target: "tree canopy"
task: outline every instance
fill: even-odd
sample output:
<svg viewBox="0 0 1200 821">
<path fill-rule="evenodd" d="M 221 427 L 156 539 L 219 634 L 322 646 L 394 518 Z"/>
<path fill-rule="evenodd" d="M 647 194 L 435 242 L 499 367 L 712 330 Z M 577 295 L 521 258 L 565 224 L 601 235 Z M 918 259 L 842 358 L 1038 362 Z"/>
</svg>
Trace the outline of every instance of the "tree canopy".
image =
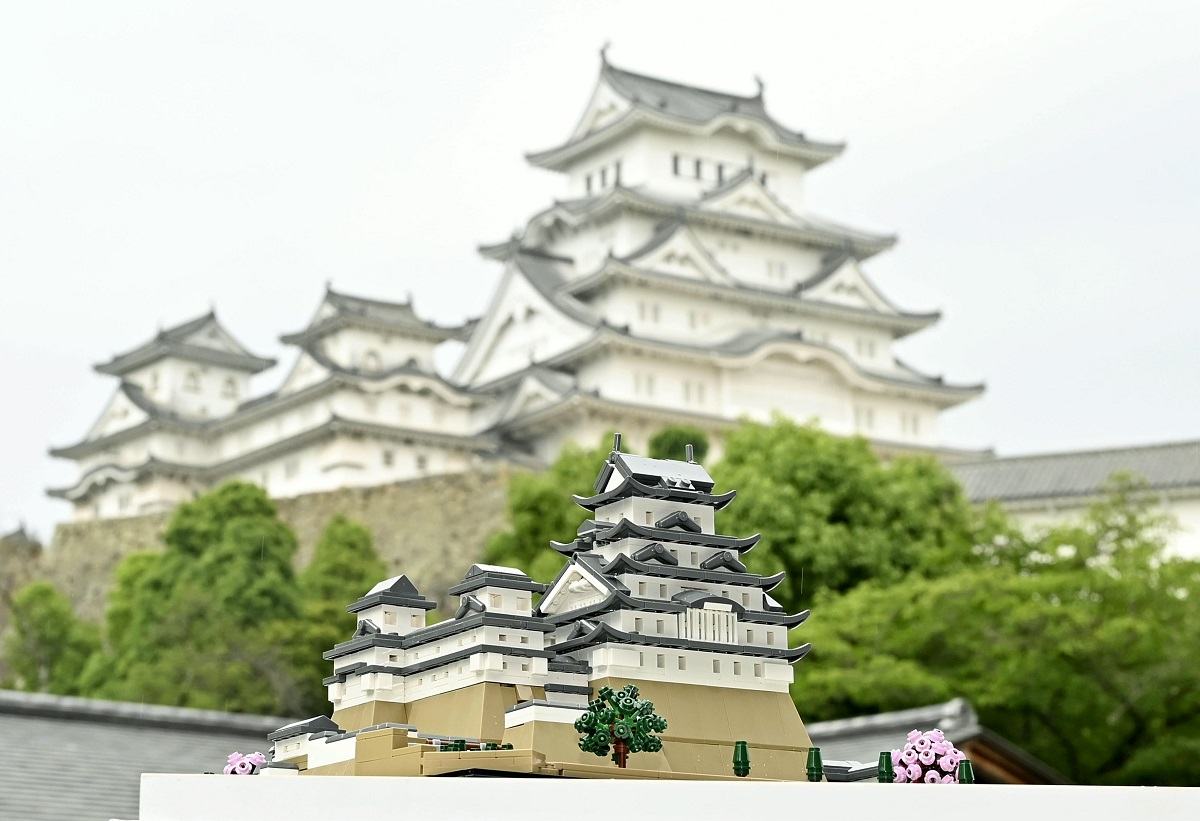
<svg viewBox="0 0 1200 821">
<path fill-rule="evenodd" d="M 1200 685 L 1195 673 L 1196 648 L 1200 646 L 1200 563 L 1166 556 L 1163 524 L 1129 484 L 1115 486 L 1112 497 L 1096 505 L 1081 521 L 1030 537 L 998 536 L 975 547 L 973 564 L 939 577 L 871 580 L 842 595 L 822 592 L 802 636 L 815 646 L 810 658 L 798 668 L 793 694 L 807 721 L 919 706 L 962 695 L 970 699 L 984 725 L 1082 783 L 1196 784 L 1200 779 Z"/>
<path fill-rule="evenodd" d="M 693 445 L 694 460 L 701 463 L 706 459 L 709 449 L 709 440 L 704 431 L 692 425 L 678 425 L 664 428 L 651 437 L 648 444 L 648 455 L 653 458 L 679 460 L 684 458 L 687 444 Z"/>
<path fill-rule="evenodd" d="M 329 664 L 321 654 L 337 643 L 348 639 L 356 627 L 356 616 L 346 611 L 346 606 L 359 598 L 386 576 L 386 567 L 375 551 L 371 534 L 365 527 L 338 514 L 329 522 L 316 546 L 312 560 L 299 576 L 299 587 L 302 593 L 301 622 L 297 631 L 299 639 L 295 644 L 295 666 L 301 672 L 303 715 L 315 715 L 325 711 L 328 703 L 326 690 L 320 681 L 328 674 Z"/>
<path fill-rule="evenodd" d="M 750 571 L 769 574 L 784 569 L 788 578 L 770 594 L 792 611 L 810 605 L 815 591 L 846 591 L 865 581 L 893 582 L 911 573 L 940 574 L 969 560 L 973 544 L 1004 526 L 996 515 L 974 511 L 953 476 L 932 458 L 905 456 L 883 463 L 864 439 L 835 437 L 812 426 L 776 419 L 772 424 L 745 423 L 726 439 L 724 460 L 711 470 L 719 489 L 737 489 L 739 496 L 718 518 L 719 529 L 733 535 L 762 534 L 762 541 L 746 558 Z"/>
<path fill-rule="evenodd" d="M 22 588 L 13 596 L 9 629 L 4 648 L 4 655 L 10 669 L 4 687 L 66 695 L 79 694 L 79 671 L 99 645 L 98 629 L 77 618 L 68 599 L 48 582 L 34 582 Z"/>
<path fill-rule="evenodd" d="M 166 529 L 164 553 L 127 556 L 118 569 L 106 613 L 106 650 L 93 655 L 84 672 L 81 688 L 85 694 L 107 698 L 251 712 L 295 713 L 300 707 L 299 690 L 288 651 L 299 612 L 299 599 L 291 562 L 297 545 L 290 529 L 278 519 L 273 502 L 255 485 L 234 481 L 177 508 Z"/>
</svg>

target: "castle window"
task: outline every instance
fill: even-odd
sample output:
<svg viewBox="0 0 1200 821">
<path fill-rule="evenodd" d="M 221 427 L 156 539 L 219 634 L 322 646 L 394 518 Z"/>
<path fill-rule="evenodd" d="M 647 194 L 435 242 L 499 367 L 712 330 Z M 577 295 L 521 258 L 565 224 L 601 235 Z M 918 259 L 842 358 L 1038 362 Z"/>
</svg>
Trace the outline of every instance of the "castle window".
<svg viewBox="0 0 1200 821">
<path fill-rule="evenodd" d="M 507 642 L 507 634 L 503 633 L 499 633 L 501 634 L 498 634 L 498 640 L 501 642 Z"/>
<path fill-rule="evenodd" d="M 646 583 L 642 581 L 638 581 L 638 595 L 644 597 L 646 594 Z"/>
<path fill-rule="evenodd" d="M 746 630 L 745 639 L 747 644 L 753 643 L 753 632 L 750 628 Z"/>
<path fill-rule="evenodd" d="M 667 588 L 665 584 L 659 584 L 659 597 L 665 599 L 667 595 Z"/>
<path fill-rule="evenodd" d="M 768 629 L 766 633 L 766 644 L 769 646 L 773 646 L 775 643 L 775 636 L 773 632 Z"/>
<path fill-rule="evenodd" d="M 733 664 L 733 675 L 740 676 L 742 672 L 741 667 L 741 663 L 736 660 Z"/>
<path fill-rule="evenodd" d="M 763 676 L 763 672 L 764 668 L 762 663 L 755 663 L 754 666 L 754 676 L 760 678 Z"/>
<path fill-rule="evenodd" d="M 184 390 L 194 393 L 200 392 L 200 376 L 198 371 L 192 370 L 186 373 L 184 385 Z"/>
<path fill-rule="evenodd" d="M 428 466 L 428 457 L 423 454 L 418 454 L 415 461 L 417 470 L 422 472 L 426 470 Z"/>
<path fill-rule="evenodd" d="M 656 633 L 660 635 L 664 633 L 664 621 L 660 619 L 656 621 Z"/>
<path fill-rule="evenodd" d="M 497 594 L 490 594 L 490 606 L 493 608 L 500 608 L 502 605 L 502 599 L 501 595 Z"/>
<path fill-rule="evenodd" d="M 599 172 L 600 187 L 603 189 L 607 186 L 607 168 L 601 168 Z"/>
<path fill-rule="evenodd" d="M 873 408 L 865 406 L 855 406 L 854 411 L 855 427 L 860 430 L 869 430 L 873 428 L 874 424 L 874 413 Z"/>
<path fill-rule="evenodd" d="M 520 668 L 521 672 L 528 672 L 529 670 L 529 665 L 526 661 L 526 663 L 521 663 Z"/>
<path fill-rule="evenodd" d="M 717 659 L 713 659 L 712 664 L 712 669 L 713 673 L 719 674 L 721 672 L 720 661 Z"/>
<path fill-rule="evenodd" d="M 530 599 L 524 598 L 520 598 L 517 602 L 517 608 L 520 610 L 525 611 L 529 610 L 531 604 Z"/>
<path fill-rule="evenodd" d="M 759 176 L 759 181 L 761 185 L 765 187 L 767 184 L 768 176 L 766 172 L 762 172 Z"/>
<path fill-rule="evenodd" d="M 656 659 L 656 664 L 657 668 L 661 669 L 665 669 L 665 654 L 657 654 Z"/>
<path fill-rule="evenodd" d="M 385 448 L 381 455 L 382 464 L 385 466 L 390 467 L 394 464 L 394 451 Z"/>
<path fill-rule="evenodd" d="M 638 663 L 639 667 L 644 666 L 645 662 L 644 661 L 644 653 L 640 652 L 638 654 Z"/>
<path fill-rule="evenodd" d="M 741 597 L 742 607 L 749 607 L 750 603 L 750 596 L 748 592 L 742 592 Z"/>
<path fill-rule="evenodd" d="M 236 380 L 232 377 L 228 377 L 223 381 L 222 390 L 222 396 L 226 398 L 236 398 L 238 394 Z"/>
<path fill-rule="evenodd" d="M 592 192 L 593 185 L 592 180 L 592 175 L 588 174 L 585 178 L 585 192 L 590 195 Z"/>
<path fill-rule="evenodd" d="M 702 160 L 698 158 L 694 160 L 694 177 L 697 179 L 701 179 L 702 175 Z"/>
<path fill-rule="evenodd" d="M 716 176 L 718 184 L 724 183 L 724 173 L 725 169 L 723 164 L 717 164 L 716 169 Z"/>
<path fill-rule="evenodd" d="M 614 185 L 620 186 L 621 182 L 621 161 L 617 160 L 614 164 Z"/>
<path fill-rule="evenodd" d="M 645 524 L 653 524 L 652 511 L 647 510 L 645 514 Z"/>
<path fill-rule="evenodd" d="M 641 634 L 643 625 L 643 620 L 640 618 L 634 618 L 634 632 Z"/>
<path fill-rule="evenodd" d="M 678 176 L 680 173 L 680 158 L 679 154 L 672 154 L 672 170 L 674 175 Z"/>
<path fill-rule="evenodd" d="M 298 463 L 295 459 L 286 461 L 284 466 L 285 478 L 293 478 L 298 472 Z"/>
<path fill-rule="evenodd" d="M 388 659 L 391 662 L 395 663 L 399 662 L 400 658 L 399 654 L 389 654 Z"/>
<path fill-rule="evenodd" d="M 410 626 L 414 628 L 418 628 L 422 626 L 422 620 L 421 616 L 415 614 L 410 617 Z"/>
<path fill-rule="evenodd" d="M 677 662 L 677 666 L 680 671 L 686 670 L 686 658 L 683 656 L 679 656 Z"/>
<path fill-rule="evenodd" d="M 386 610 L 384 612 L 384 621 L 385 625 L 392 625 L 396 624 L 396 614 L 394 611 Z"/>
<path fill-rule="evenodd" d="M 519 637 L 519 643 L 523 645 L 529 645 L 529 637 L 523 635 Z"/>
</svg>

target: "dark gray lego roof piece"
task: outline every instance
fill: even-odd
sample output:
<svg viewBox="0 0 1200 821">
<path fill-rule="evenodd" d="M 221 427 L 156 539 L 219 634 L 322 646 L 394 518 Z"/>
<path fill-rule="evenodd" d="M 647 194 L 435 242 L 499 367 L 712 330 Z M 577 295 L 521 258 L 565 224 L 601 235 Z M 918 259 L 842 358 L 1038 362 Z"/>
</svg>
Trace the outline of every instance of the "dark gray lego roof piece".
<svg viewBox="0 0 1200 821">
<path fill-rule="evenodd" d="M 495 644 L 480 644 L 403 666 L 385 665 L 356 664 L 340 670 L 336 670 L 333 675 L 323 680 L 323 684 L 345 681 L 351 675 L 361 675 L 369 673 L 379 672 L 402 676 L 410 676 L 441 667 L 481 653 L 493 653 L 522 658 L 551 658 L 556 654 L 551 650 L 544 650 L 521 646 L 514 646 Z"/>
<path fill-rule="evenodd" d="M 617 486 L 608 491 L 598 492 L 591 496 L 573 496 L 574 501 L 583 508 L 593 510 L 610 503 L 633 497 L 640 497 L 706 505 L 718 510 L 723 509 L 736 497 L 736 491 L 731 491 L 721 494 L 714 494 L 675 487 L 663 487 L 644 484 L 634 479 L 626 479 Z"/>
<path fill-rule="evenodd" d="M 401 575 L 379 583 L 361 598 L 347 606 L 348 611 L 353 613 L 384 604 L 429 611 L 436 608 L 436 603 L 425 598 L 406 575 Z"/>
<path fill-rule="evenodd" d="M 745 572 L 747 568 L 731 551 L 720 551 L 701 561 L 699 565 L 701 569 L 711 570 L 723 568 L 727 569 L 733 572 Z"/>
<path fill-rule="evenodd" d="M 769 577 L 748 573 L 734 573 L 722 571 L 700 569 L 681 566 L 677 567 L 639 562 L 622 553 L 611 561 L 601 565 L 600 571 L 607 576 L 617 576 L 625 574 L 642 575 L 688 581 L 696 581 L 728 585 L 732 587 L 752 587 L 769 590 L 779 585 L 787 575 L 782 571 Z M 576 560 L 585 557 L 575 556 Z"/>
<path fill-rule="evenodd" d="M 317 716 L 300 721 L 291 723 L 278 728 L 267 735 L 267 741 L 272 742 L 300 735 L 309 735 L 316 733 L 329 731 L 334 733 L 341 732 L 341 728 L 327 716 Z"/>
<path fill-rule="evenodd" d="M 478 566 L 473 566 L 464 579 L 447 589 L 447 594 L 453 596 L 459 596 L 483 587 L 494 587 L 498 588 L 543 593 L 546 589 L 546 585 L 534 581 L 523 573 L 517 574 L 496 571 L 490 569 L 475 571 Z"/>
<path fill-rule="evenodd" d="M 408 649 L 421 646 L 470 630 L 486 626 L 504 627 L 512 629 L 550 632 L 554 625 L 542 618 L 484 611 L 476 612 L 462 618 L 454 618 L 402 635 L 383 633 L 373 633 L 343 642 L 323 653 L 323 658 L 330 660 L 373 647 L 384 647 L 398 649 Z"/>
<path fill-rule="evenodd" d="M 638 538 L 694 546 L 734 550 L 740 553 L 748 552 L 762 539 L 759 533 L 748 537 L 733 537 L 716 534 L 697 533 L 640 525 L 625 518 L 608 528 L 596 530 L 591 539 L 597 543 L 606 543 L 628 538 Z"/>
<path fill-rule="evenodd" d="M 679 565 L 678 559 L 659 543 L 650 543 L 640 548 L 632 553 L 632 558 L 638 561 L 656 561 L 660 563 L 675 566 Z"/>
</svg>

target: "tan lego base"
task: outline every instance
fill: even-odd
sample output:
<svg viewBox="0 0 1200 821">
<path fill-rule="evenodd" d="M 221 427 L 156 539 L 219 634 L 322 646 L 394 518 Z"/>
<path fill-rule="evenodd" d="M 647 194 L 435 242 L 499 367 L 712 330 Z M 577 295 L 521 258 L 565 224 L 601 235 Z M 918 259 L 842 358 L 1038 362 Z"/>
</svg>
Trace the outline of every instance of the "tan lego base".
<svg viewBox="0 0 1200 821">
<path fill-rule="evenodd" d="M 505 710 L 518 702 L 516 688 L 487 682 L 405 705 L 374 702 L 334 713 L 333 720 L 348 731 L 387 721 L 415 725 L 421 733 L 470 738 L 513 744 L 513 751 L 438 752 L 429 744 L 411 744 L 407 730 L 383 729 L 358 734 L 355 760 L 301 771 L 311 775 L 443 775 L 474 769 L 523 774 L 584 778 L 665 778 L 718 780 L 733 779 L 732 760 L 734 741 L 749 742 L 752 780 L 806 780 L 807 753 L 812 742 L 788 694 L 648 681 L 606 678 L 592 682 L 595 689 L 635 684 L 668 722 L 661 752 L 632 754 L 629 768 L 621 771 L 609 759 L 583 753 L 578 747 L 579 735 L 570 724 L 533 721 L 506 731 L 503 727 Z M 533 697 L 544 698 L 539 689 Z"/>
<path fill-rule="evenodd" d="M 405 704 L 393 702 L 374 701 L 335 711 L 331 719 L 345 731 L 352 731 L 383 723 L 413 724 L 420 732 L 455 737 L 464 737 L 499 742 L 504 734 L 504 712 L 519 701 L 516 688 L 496 683 L 485 682 Z M 545 699 L 545 694 L 541 687 L 530 688 L 530 699 Z"/>
</svg>

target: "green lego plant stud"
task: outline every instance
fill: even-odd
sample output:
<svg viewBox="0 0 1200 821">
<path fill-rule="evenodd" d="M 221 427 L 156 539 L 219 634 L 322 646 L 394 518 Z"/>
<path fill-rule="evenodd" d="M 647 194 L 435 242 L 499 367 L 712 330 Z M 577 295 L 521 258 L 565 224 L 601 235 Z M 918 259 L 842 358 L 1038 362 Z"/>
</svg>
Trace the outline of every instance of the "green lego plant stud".
<svg viewBox="0 0 1200 821">
<path fill-rule="evenodd" d="M 959 763 L 957 773 L 958 779 L 958 783 L 963 784 L 975 784 L 975 779 L 972 762 L 968 759 L 963 758 Z"/>
<path fill-rule="evenodd" d="M 893 783 L 895 780 L 895 773 L 893 765 L 891 753 L 884 751 L 879 754 L 879 761 L 877 771 L 877 779 L 879 783 Z"/>
<path fill-rule="evenodd" d="M 733 759 L 733 772 L 737 777 L 744 778 L 748 776 L 750 772 L 750 759 L 748 745 L 747 741 L 736 741 L 734 746 Z"/>
<path fill-rule="evenodd" d="M 820 782 L 823 778 L 823 765 L 820 747 L 810 747 L 807 762 L 807 777 L 810 782 Z"/>
<path fill-rule="evenodd" d="M 601 688 L 596 699 L 590 700 L 587 711 L 574 722 L 575 729 L 583 735 L 579 743 L 580 750 L 603 757 L 612 752 L 612 759 L 619 768 L 626 768 L 629 753 L 658 751 L 662 749 L 662 739 L 652 733 L 664 731 L 667 727 L 666 720 L 655 714 L 653 702 L 641 700 L 637 686 L 627 685 L 618 692 L 606 687 Z"/>
</svg>

